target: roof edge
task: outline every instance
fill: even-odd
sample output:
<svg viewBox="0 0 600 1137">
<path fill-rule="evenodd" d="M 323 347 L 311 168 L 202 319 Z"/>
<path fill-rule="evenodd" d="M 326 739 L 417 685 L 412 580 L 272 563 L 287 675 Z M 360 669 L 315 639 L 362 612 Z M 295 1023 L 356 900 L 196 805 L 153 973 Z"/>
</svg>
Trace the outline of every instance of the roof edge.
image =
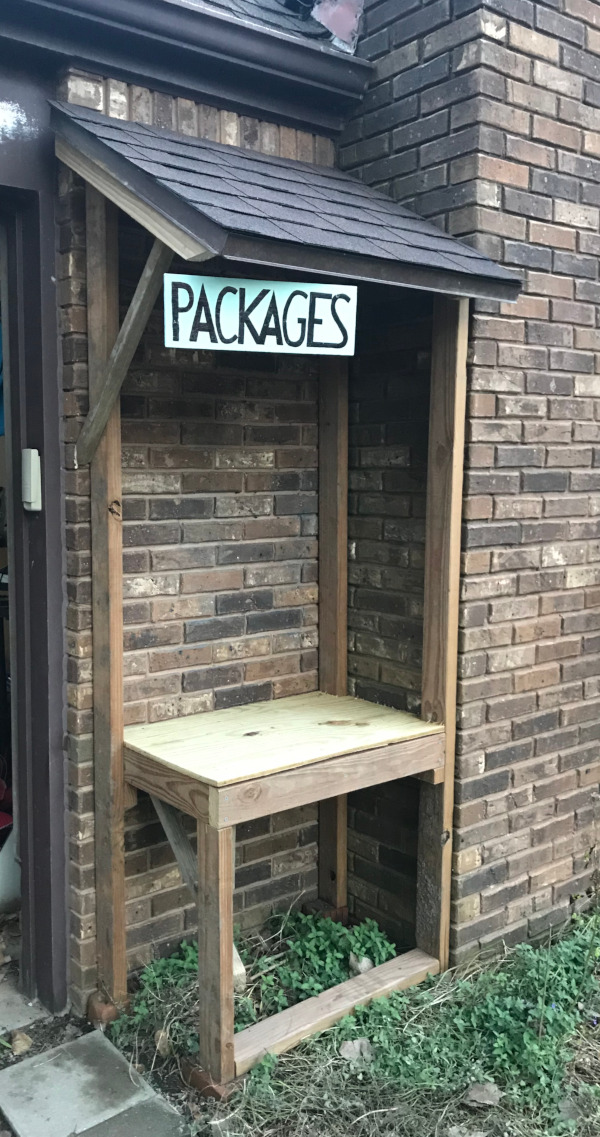
<svg viewBox="0 0 600 1137">
<path fill-rule="evenodd" d="M 229 234 L 221 255 L 226 260 L 288 270 L 312 271 L 322 276 L 347 279 L 357 283 L 372 283 L 469 298 L 509 301 L 516 301 L 521 290 L 521 282 L 507 274 L 505 280 L 494 277 L 421 266 L 406 262 L 385 261 L 353 253 L 337 252 L 308 245 L 289 245 L 285 242 L 242 234 Z"/>
<path fill-rule="evenodd" d="M 373 66 L 364 60 L 259 25 L 247 24 L 204 7 L 192 7 L 174 0 L 3 0 L 0 37 L 49 51 L 70 64 L 179 94 L 251 115 L 291 124 L 320 133 L 335 135 L 364 96 Z"/>
<path fill-rule="evenodd" d="M 214 222 L 200 215 L 186 203 L 173 198 L 170 192 L 159 185 L 151 176 L 131 167 L 127 160 L 112 152 L 110 156 L 112 169 L 105 163 L 106 148 L 91 134 L 83 129 L 63 105 L 50 100 L 51 114 L 51 126 L 56 136 L 56 155 L 125 212 L 166 243 L 185 260 L 205 259 L 200 250 L 201 245 L 207 257 L 220 255 L 227 239 L 227 232 Z M 118 184 L 125 193 L 118 194 Z M 131 206 L 136 201 L 141 208 Z M 167 223 L 167 227 L 161 226 L 161 220 Z"/>
</svg>

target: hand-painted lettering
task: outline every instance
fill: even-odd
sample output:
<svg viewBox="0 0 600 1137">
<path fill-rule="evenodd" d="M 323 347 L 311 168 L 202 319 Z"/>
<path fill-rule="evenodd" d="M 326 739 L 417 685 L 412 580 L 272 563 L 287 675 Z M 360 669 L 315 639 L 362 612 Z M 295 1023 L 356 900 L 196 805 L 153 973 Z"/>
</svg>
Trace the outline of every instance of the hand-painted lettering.
<svg viewBox="0 0 600 1137">
<path fill-rule="evenodd" d="M 253 300 L 246 307 L 246 288 L 242 286 L 239 290 L 239 327 L 238 340 L 240 344 L 244 344 L 244 337 L 245 329 L 248 329 L 256 344 L 261 344 L 260 334 L 252 323 L 249 317 L 268 294 L 269 290 L 263 288 Z"/>
<path fill-rule="evenodd" d="M 173 282 L 171 287 L 172 309 L 172 319 L 173 339 L 179 342 L 180 334 L 179 314 L 190 311 L 194 302 L 194 294 L 192 289 L 188 284 L 180 282 Z M 179 305 L 179 295 L 180 291 L 186 293 L 188 298 L 187 304 L 183 305 Z"/>
<path fill-rule="evenodd" d="M 201 288 L 200 294 L 190 334 L 190 340 L 194 343 L 196 343 L 201 332 L 207 332 L 210 338 L 211 343 L 217 344 L 218 340 L 210 307 L 204 284 Z"/>
<path fill-rule="evenodd" d="M 165 344 L 170 347 L 217 350 L 350 355 L 354 354 L 357 288 L 351 285 L 346 286 L 290 282 L 229 279 L 196 275 L 166 274 L 164 290 Z"/>
<path fill-rule="evenodd" d="M 308 294 L 301 290 L 295 289 L 288 298 L 285 304 L 283 314 L 283 332 L 286 344 L 291 348 L 297 348 L 303 343 L 306 332 L 306 317 L 297 316 L 297 323 L 300 330 L 300 334 L 298 338 L 294 340 L 290 338 L 288 328 L 288 323 L 290 308 L 294 300 L 298 297 L 308 300 Z"/>
<path fill-rule="evenodd" d="M 222 329 L 221 322 L 221 308 L 225 296 L 229 294 L 236 295 L 239 289 L 231 286 L 225 286 L 219 293 L 216 301 L 215 312 L 215 324 L 220 341 L 224 344 L 231 344 L 237 341 L 237 335 L 235 334 L 229 337 L 225 336 Z"/>
</svg>

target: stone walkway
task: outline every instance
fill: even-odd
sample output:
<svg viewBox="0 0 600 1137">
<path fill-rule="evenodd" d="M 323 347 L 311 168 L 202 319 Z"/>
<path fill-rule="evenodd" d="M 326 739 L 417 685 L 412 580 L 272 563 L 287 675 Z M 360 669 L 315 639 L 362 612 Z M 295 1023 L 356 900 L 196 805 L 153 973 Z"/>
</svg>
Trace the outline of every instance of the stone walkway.
<svg viewBox="0 0 600 1137">
<path fill-rule="evenodd" d="M 179 1114 L 159 1096 L 100 1032 L 95 1031 L 0 1071 L 0 1094 L 1 1112 L 17 1137 L 89 1137 L 189 1137 L 189 1128 Z"/>
</svg>

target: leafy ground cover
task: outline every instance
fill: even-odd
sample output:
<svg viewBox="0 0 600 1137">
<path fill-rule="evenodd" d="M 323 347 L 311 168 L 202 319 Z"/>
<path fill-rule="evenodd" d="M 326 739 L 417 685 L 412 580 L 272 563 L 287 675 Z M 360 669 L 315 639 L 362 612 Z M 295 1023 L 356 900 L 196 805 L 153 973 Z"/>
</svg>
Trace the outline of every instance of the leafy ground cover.
<svg viewBox="0 0 600 1137">
<path fill-rule="evenodd" d="M 592 1137 L 600 1135 L 600 916 L 596 914 L 574 920 L 556 940 L 538 948 L 522 944 L 495 961 L 446 974 L 422 986 L 376 1001 L 278 1059 L 268 1057 L 248 1076 L 229 1102 L 218 1106 L 189 1093 L 187 1103 L 195 1134 L 234 1137 L 560 1137 L 564 1134 Z M 238 1027 L 347 977 L 350 953 L 388 958 L 392 947 L 374 924 L 349 929 L 295 914 L 278 929 L 241 946 L 251 975 L 250 993 L 237 1004 Z M 196 953 L 190 945 L 171 959 L 155 962 L 143 973 L 131 1015 L 112 1028 L 115 1041 L 150 1073 L 174 1069 L 181 1054 L 194 1052 Z"/>
<path fill-rule="evenodd" d="M 352 974 L 351 961 L 367 958 L 376 966 L 395 956 L 396 949 L 372 919 L 352 927 L 291 910 L 285 916 L 274 917 L 264 932 L 240 940 L 237 945 L 247 973 L 247 992 L 235 996 L 235 1029 L 239 1030 L 346 980 Z M 175 1054 L 193 1057 L 197 1052 L 197 996 L 198 956 L 196 943 L 184 943 L 175 955 L 154 962 L 145 968 L 139 978 L 139 986 L 132 999 L 131 1013 L 114 1024 L 111 1036 L 121 1049 L 136 1053 L 142 1061 L 151 1057 L 156 1033 L 163 1031 L 162 1049 L 168 1048 Z"/>
</svg>

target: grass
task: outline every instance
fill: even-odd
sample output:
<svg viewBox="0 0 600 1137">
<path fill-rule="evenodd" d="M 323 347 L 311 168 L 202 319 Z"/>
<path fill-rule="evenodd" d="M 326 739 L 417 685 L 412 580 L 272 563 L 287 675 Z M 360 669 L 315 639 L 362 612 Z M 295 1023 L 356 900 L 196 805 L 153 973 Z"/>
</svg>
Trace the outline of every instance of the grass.
<svg viewBox="0 0 600 1137">
<path fill-rule="evenodd" d="M 226 1106 L 201 1102 L 192 1094 L 189 1101 L 195 1135 L 225 1134 L 229 1137 L 557 1137 L 574 1132 L 580 1137 L 598 1137 L 600 1130 L 600 1008 L 600 915 L 575 919 L 558 938 L 542 947 L 518 946 L 493 963 L 446 974 L 422 986 L 378 1000 L 278 1059 L 268 1057 L 250 1074 Z M 183 1003 L 193 1017 L 194 950 L 190 946 L 185 956 L 152 964 L 134 1000 L 133 1017 L 118 1024 L 114 1039 L 137 1061 L 141 1052 L 150 1066 L 172 1065 L 192 1040 L 181 1029 Z M 243 947 L 254 959 L 252 998 L 257 1015 L 261 1013 L 262 974 L 272 976 L 274 988 L 293 1000 L 300 994 L 286 985 L 286 967 L 306 978 L 317 967 L 318 951 L 326 944 L 325 970 L 343 965 L 329 929 L 295 922 L 287 930 L 273 931 L 258 945 Z M 491 1086 L 493 1104 L 479 1108 L 467 1102 L 473 1083 Z M 153 1040 L 158 1021 L 171 1041 L 171 1055 L 157 1060 Z M 159 985 L 160 995 L 149 1016 L 145 992 Z M 344 1043 L 362 1040 L 359 1057 L 349 1060 Z M 375 926 L 360 934 L 372 937 L 383 952 L 385 939 Z"/>
</svg>

